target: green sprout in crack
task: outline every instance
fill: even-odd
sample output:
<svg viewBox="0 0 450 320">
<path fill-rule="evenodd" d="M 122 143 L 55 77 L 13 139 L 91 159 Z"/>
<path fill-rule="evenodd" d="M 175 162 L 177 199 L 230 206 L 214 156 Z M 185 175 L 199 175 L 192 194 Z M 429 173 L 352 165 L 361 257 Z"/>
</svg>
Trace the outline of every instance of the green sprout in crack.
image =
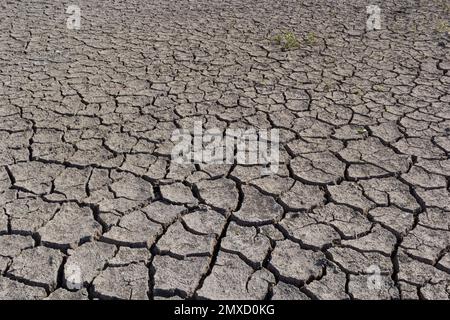
<svg viewBox="0 0 450 320">
<path fill-rule="evenodd" d="M 300 43 L 294 33 L 290 32 L 288 32 L 284 34 L 285 44 L 285 49 L 287 49 L 298 48 Z"/>
<path fill-rule="evenodd" d="M 281 44 L 283 40 L 283 39 L 282 35 L 278 34 L 273 37 L 273 41 L 277 43 L 278 45 L 282 45 Z"/>
<path fill-rule="evenodd" d="M 284 50 L 288 50 L 292 49 L 297 48 L 300 46 L 300 42 L 298 40 L 296 36 L 293 32 L 285 32 L 282 34 L 278 34 L 273 37 L 273 41 L 279 45 L 282 45 Z"/>
<path fill-rule="evenodd" d="M 373 87 L 374 90 L 380 92 L 385 92 L 387 90 L 383 85 L 379 84 L 375 84 Z"/>
<path fill-rule="evenodd" d="M 450 33 L 450 26 L 448 22 L 444 21 L 440 21 L 437 26 L 436 29 L 439 33 Z"/>
<path fill-rule="evenodd" d="M 316 44 L 317 43 L 317 39 L 315 33 L 313 32 L 309 32 L 306 37 L 306 42 L 307 44 L 312 46 Z"/>
<path fill-rule="evenodd" d="M 356 131 L 358 134 L 364 134 L 368 131 L 364 128 L 357 128 Z"/>
</svg>

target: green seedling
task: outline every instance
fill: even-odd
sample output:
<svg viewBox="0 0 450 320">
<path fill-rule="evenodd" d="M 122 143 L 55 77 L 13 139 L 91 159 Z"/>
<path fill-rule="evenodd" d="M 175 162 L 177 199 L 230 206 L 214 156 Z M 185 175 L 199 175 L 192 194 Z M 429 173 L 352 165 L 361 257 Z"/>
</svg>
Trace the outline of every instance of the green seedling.
<svg viewBox="0 0 450 320">
<path fill-rule="evenodd" d="M 356 131 L 358 134 L 364 134 L 368 131 L 364 128 L 357 128 Z"/>
<path fill-rule="evenodd" d="M 373 88 L 375 91 L 382 92 L 386 91 L 386 88 L 382 85 L 376 84 L 378 85 L 374 85 Z"/>
<path fill-rule="evenodd" d="M 448 22 L 444 21 L 440 21 L 437 26 L 436 30 L 440 33 L 450 33 L 450 26 Z"/>
<path fill-rule="evenodd" d="M 316 44 L 317 43 L 317 39 L 315 33 L 311 32 L 309 32 L 306 37 L 306 40 L 307 44 L 308 44 L 312 46 Z"/>
<path fill-rule="evenodd" d="M 294 33 L 290 32 L 288 32 L 284 34 L 285 44 L 284 43 L 284 48 L 288 50 L 291 49 L 300 47 L 299 46 L 299 42 L 297 38 Z"/>
<path fill-rule="evenodd" d="M 282 45 L 284 50 L 290 50 L 299 47 L 300 43 L 294 33 L 290 32 L 286 32 L 282 34 L 278 34 L 273 37 L 273 41 L 279 45 Z"/>
<path fill-rule="evenodd" d="M 282 45 L 281 44 L 283 40 L 283 39 L 282 35 L 278 34 L 279 35 L 275 35 L 273 38 L 273 41 L 277 43 L 278 45 Z"/>
</svg>

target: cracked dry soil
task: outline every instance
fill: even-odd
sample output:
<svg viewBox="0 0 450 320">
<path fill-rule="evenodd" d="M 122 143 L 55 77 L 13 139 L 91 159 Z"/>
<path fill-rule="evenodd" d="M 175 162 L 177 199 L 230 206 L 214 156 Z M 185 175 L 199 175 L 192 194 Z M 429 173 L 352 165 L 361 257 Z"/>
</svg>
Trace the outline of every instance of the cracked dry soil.
<svg viewBox="0 0 450 320">
<path fill-rule="evenodd" d="M 189 299 L 450 299 L 450 38 L 437 26 L 450 19 L 448 0 L 381 1 L 382 30 L 366 32 L 366 1 L 178 0 L 76 1 L 81 9 L 81 30 L 66 29 L 68 1 L 0 1 L 0 299 Z M 192 128 L 194 121 L 203 121 L 205 128 L 278 128 L 281 134 L 280 171 L 263 177 L 257 165 L 181 165 L 171 162 L 171 133 L 178 128 Z M 299 37 L 300 47 L 286 51 L 271 40 L 274 35 L 289 29 Z M 380 271 L 381 286 L 368 289 L 368 280 L 374 267 Z M 68 285 L 75 269 L 81 276 L 83 289 L 75 290 Z"/>
</svg>

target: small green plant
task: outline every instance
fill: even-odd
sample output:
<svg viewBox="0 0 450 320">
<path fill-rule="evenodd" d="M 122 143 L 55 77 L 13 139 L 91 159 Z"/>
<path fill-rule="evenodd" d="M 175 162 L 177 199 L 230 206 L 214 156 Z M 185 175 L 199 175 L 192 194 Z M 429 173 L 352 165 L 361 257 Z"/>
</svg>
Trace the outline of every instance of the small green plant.
<svg viewBox="0 0 450 320">
<path fill-rule="evenodd" d="M 309 32 L 306 37 L 306 40 L 307 44 L 311 45 L 312 46 L 316 44 L 317 43 L 317 39 L 315 33 L 313 32 Z"/>
<path fill-rule="evenodd" d="M 292 49 L 297 48 L 300 46 L 300 42 L 298 40 L 296 36 L 293 32 L 285 32 L 282 34 L 278 34 L 273 37 L 273 41 L 277 43 L 278 45 L 282 45 L 284 50 L 288 50 Z"/>
<path fill-rule="evenodd" d="M 373 89 L 376 91 L 381 92 L 385 92 L 386 90 L 386 89 L 383 85 L 377 84 L 373 86 Z"/>
<path fill-rule="evenodd" d="M 273 41 L 275 42 L 279 45 L 281 45 L 281 44 L 283 40 L 283 38 L 281 34 L 278 34 L 273 37 Z"/>
<path fill-rule="evenodd" d="M 290 32 L 288 32 L 284 34 L 285 43 L 284 45 L 285 49 L 299 48 L 299 42 L 297 38 L 294 33 Z"/>
<path fill-rule="evenodd" d="M 448 22 L 444 21 L 440 21 L 437 26 L 436 30 L 440 33 L 450 33 L 450 26 Z"/>
<path fill-rule="evenodd" d="M 362 127 L 358 128 L 357 127 L 356 132 L 359 134 L 364 134 L 368 131 L 364 128 L 360 128 Z"/>
</svg>

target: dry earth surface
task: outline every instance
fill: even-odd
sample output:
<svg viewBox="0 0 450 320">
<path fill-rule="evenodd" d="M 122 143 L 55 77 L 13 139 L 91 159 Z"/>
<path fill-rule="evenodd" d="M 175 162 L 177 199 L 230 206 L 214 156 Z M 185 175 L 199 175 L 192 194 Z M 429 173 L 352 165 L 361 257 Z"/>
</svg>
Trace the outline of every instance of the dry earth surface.
<svg viewBox="0 0 450 320">
<path fill-rule="evenodd" d="M 444 0 L 397 1 L 179 0 L 116 0 L 112 1 L 0 0 L 0 299 L 399 299 L 450 299 L 450 69 L 449 2 Z M 178 128 L 192 128 L 194 121 L 203 121 L 204 128 L 279 128 L 281 139 L 280 170 L 275 174 L 262 176 L 258 165 L 180 165 L 171 160 L 171 133 Z M 380 5 L 383 30 L 366 32 L 366 5 Z M 65 9 L 72 3 L 81 7 L 81 30 L 67 30 Z M 300 47 L 286 50 L 272 38 L 288 30 L 298 37 Z M 380 270 L 381 286 L 367 285 L 374 270 Z M 84 288 L 75 291 L 70 281 L 78 271 Z"/>
</svg>

